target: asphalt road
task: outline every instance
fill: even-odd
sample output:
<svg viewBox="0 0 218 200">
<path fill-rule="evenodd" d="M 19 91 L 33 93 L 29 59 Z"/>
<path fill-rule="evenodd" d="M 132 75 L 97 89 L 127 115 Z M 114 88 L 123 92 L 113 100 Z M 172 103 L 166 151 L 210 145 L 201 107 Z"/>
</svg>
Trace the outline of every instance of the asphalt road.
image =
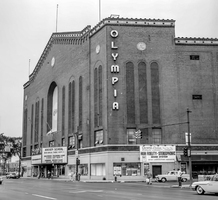
<svg viewBox="0 0 218 200">
<path fill-rule="evenodd" d="M 144 199 L 153 200 L 168 200 L 172 199 L 181 200 L 187 199 L 188 200 L 210 200 L 214 199 L 217 200 L 217 196 L 212 194 L 207 194 L 202 196 L 198 195 L 193 191 L 188 188 L 170 188 L 168 184 L 159 183 L 155 183 L 152 185 L 147 185 L 141 182 L 129 183 L 96 183 L 74 182 L 58 181 L 52 180 L 34 179 L 12 179 L 6 180 L 5 178 L 3 185 L 0 185 L 0 200 L 56 200 L 123 200 L 146 200 Z"/>
</svg>

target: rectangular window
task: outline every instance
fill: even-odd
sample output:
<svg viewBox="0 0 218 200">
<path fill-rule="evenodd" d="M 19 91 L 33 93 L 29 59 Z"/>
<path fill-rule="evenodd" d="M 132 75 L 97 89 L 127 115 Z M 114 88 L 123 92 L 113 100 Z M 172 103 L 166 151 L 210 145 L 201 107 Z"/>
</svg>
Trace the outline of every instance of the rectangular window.
<svg viewBox="0 0 218 200">
<path fill-rule="evenodd" d="M 118 175 L 127 176 L 140 176 L 141 174 L 141 163 L 114 163 L 113 166 L 114 170 L 114 174 Z"/>
<path fill-rule="evenodd" d="M 78 170 L 78 172 L 81 174 L 79 175 L 86 176 L 88 175 L 88 164 L 80 164 Z"/>
<path fill-rule="evenodd" d="M 152 129 L 152 136 L 153 144 L 161 144 L 162 137 L 161 136 L 161 129 Z"/>
<path fill-rule="evenodd" d="M 75 137 L 73 136 L 69 136 L 68 139 L 68 149 L 75 148 Z"/>
<path fill-rule="evenodd" d="M 63 147 L 66 146 L 66 142 L 65 138 L 62 138 L 62 145 Z"/>
<path fill-rule="evenodd" d="M 91 164 L 91 176 L 105 176 L 106 172 L 105 174 L 106 169 L 105 171 L 105 165 L 103 162 L 102 164 L 100 163 L 96 164 Z"/>
<path fill-rule="evenodd" d="M 200 56 L 198 55 L 190 55 L 190 60 L 199 60 L 200 58 Z"/>
<path fill-rule="evenodd" d="M 135 132 L 137 130 L 133 129 L 127 129 L 127 138 L 128 144 L 136 144 L 136 141 Z"/>
<path fill-rule="evenodd" d="M 101 131 L 96 131 L 95 134 L 95 146 L 103 145 L 103 130 L 99 130 Z"/>
<path fill-rule="evenodd" d="M 49 147 L 54 147 L 55 145 L 54 144 L 54 140 L 50 141 L 49 142 Z"/>
</svg>

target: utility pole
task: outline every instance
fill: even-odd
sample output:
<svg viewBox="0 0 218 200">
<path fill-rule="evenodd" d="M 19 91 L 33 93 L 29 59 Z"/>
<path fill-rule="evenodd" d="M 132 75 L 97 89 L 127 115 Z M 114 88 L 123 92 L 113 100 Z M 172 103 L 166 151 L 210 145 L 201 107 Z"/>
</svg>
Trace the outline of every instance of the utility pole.
<svg viewBox="0 0 218 200">
<path fill-rule="evenodd" d="M 191 138 L 190 127 L 190 123 L 189 114 L 192 112 L 188 109 L 190 108 L 187 108 L 187 117 L 188 131 L 188 150 L 189 164 L 190 181 L 190 186 L 192 183 L 192 166 L 191 151 Z"/>
</svg>

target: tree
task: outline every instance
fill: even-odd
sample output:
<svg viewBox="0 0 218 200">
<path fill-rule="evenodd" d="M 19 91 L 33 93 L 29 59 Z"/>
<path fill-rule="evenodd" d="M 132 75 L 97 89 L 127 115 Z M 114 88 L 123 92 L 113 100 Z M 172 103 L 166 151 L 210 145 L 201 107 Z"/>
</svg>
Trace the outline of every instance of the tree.
<svg viewBox="0 0 218 200">
<path fill-rule="evenodd" d="M 11 158 L 13 156 L 18 156 L 19 160 L 19 177 L 20 175 L 21 160 L 21 156 L 22 138 L 20 137 L 10 137 L 6 136 L 2 133 L 1 135 L 0 133 L 0 142 L 2 145 L 1 156 L 4 161 L 4 169 L 6 168 L 6 164 L 7 160 Z M 5 151 L 6 147 L 9 147 L 10 149 L 9 151 Z"/>
</svg>

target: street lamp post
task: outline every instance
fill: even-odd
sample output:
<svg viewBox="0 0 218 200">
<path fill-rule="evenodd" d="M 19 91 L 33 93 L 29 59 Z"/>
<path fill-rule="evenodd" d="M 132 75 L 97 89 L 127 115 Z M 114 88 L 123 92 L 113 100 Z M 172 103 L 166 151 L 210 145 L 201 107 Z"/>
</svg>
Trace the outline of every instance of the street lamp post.
<svg viewBox="0 0 218 200">
<path fill-rule="evenodd" d="M 187 117 L 188 131 L 188 135 L 187 133 L 188 137 L 188 150 L 189 164 L 190 181 L 190 186 L 192 183 L 192 166 L 191 151 L 191 138 L 190 127 L 190 123 L 189 114 L 192 112 L 188 109 L 190 108 L 187 108 Z"/>
</svg>

